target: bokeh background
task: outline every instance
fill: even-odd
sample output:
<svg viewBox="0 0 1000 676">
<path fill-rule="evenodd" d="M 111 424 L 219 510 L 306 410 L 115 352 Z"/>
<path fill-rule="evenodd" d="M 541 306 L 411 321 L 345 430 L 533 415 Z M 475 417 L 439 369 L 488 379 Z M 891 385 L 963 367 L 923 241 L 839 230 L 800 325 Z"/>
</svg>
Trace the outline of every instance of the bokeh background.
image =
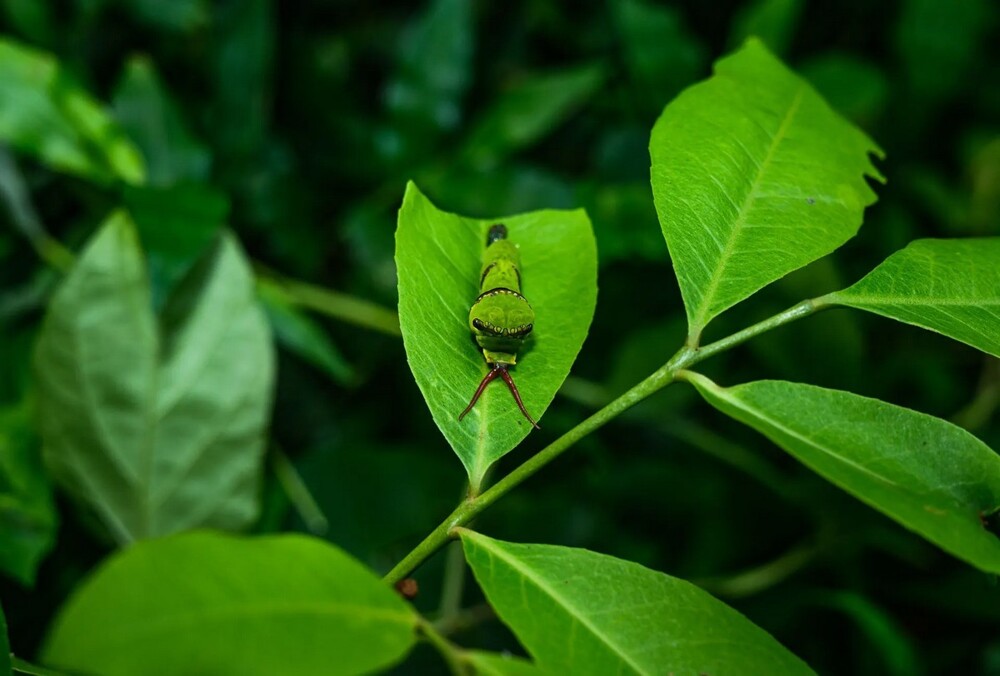
<svg viewBox="0 0 1000 676">
<path fill-rule="evenodd" d="M 884 185 L 858 236 L 834 255 L 782 280 L 712 323 L 705 340 L 725 335 L 797 302 L 847 285 L 913 238 L 1000 235 L 1000 11 L 990 0 L 652 2 L 424 0 L 417 2 L 225 0 L 1 0 L 0 30 L 5 38 L 55 54 L 69 78 L 104 103 L 146 157 L 151 186 L 177 189 L 167 210 L 184 238 L 184 213 L 223 213 L 262 272 L 303 281 L 392 310 L 396 306 L 392 234 L 406 179 L 413 179 L 441 208 L 483 218 L 548 207 L 586 207 L 596 230 L 600 260 L 598 308 L 589 337 L 566 385 L 535 434 L 500 464 L 507 470 L 663 363 L 684 340 L 684 312 L 649 190 L 648 132 L 662 108 L 684 87 L 709 75 L 712 61 L 756 34 L 884 149 Z M 1000 586 L 822 481 L 755 434 L 720 416 L 678 384 L 585 440 L 482 517 L 477 527 L 499 538 L 587 547 L 698 582 L 764 627 L 821 673 L 1000 673 Z M 463 492 L 464 472 L 433 424 L 407 366 L 400 338 L 367 322 L 364 305 L 357 321 L 312 313 L 322 331 L 312 352 L 281 341 L 272 434 L 275 449 L 257 532 L 313 529 L 383 572 L 438 523 Z M 784 327 L 703 365 L 723 385 L 761 378 L 782 378 L 850 390 L 951 419 L 1000 449 L 1000 368 L 995 360 L 944 338 L 880 318 L 836 310 Z M 0 153 L 0 406 L 12 406 L 31 393 L 30 351 L 55 276 L 24 235 L 24 218 L 76 251 L 112 207 L 128 197 L 116 186 L 59 171 L 30 142 Z M 61 497 L 59 534 L 33 588 L 0 576 L 13 649 L 31 658 L 56 610 L 79 579 L 110 549 Z M 474 613 L 455 639 L 462 644 L 517 651 L 516 641 L 487 613 Z M 434 612 L 446 554 L 419 570 L 419 607 Z M 328 523 L 301 516 L 284 458 L 294 465 Z M 0 112 L 27 115 L 27 103 L 0 76 Z M 428 650 L 401 667 L 400 673 L 433 673 L 440 665 Z M 476 609 L 482 600 L 470 578 L 464 602 Z"/>
</svg>

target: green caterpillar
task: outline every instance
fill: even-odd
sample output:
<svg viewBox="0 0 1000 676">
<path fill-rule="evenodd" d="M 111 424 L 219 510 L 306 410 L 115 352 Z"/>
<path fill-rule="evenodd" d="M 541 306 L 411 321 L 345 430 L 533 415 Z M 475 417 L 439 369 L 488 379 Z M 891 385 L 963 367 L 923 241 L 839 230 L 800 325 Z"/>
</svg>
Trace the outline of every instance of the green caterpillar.
<svg viewBox="0 0 1000 676">
<path fill-rule="evenodd" d="M 488 231 L 480 281 L 480 294 L 471 306 L 468 324 L 490 370 L 483 378 L 469 404 L 459 417 L 459 421 L 473 408 L 487 385 L 498 376 L 505 381 L 522 413 L 535 428 L 540 428 L 526 409 L 508 368 L 515 365 L 517 353 L 526 337 L 532 332 L 535 318 L 533 309 L 521 292 L 518 248 L 507 239 L 507 228 L 502 224 L 494 224 Z"/>
</svg>

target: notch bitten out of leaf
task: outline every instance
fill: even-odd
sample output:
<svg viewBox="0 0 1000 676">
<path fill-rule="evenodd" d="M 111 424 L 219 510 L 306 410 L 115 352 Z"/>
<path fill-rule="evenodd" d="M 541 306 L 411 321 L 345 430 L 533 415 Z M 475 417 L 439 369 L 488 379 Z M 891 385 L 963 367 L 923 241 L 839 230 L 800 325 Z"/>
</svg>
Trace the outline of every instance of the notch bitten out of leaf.
<svg viewBox="0 0 1000 676">
<path fill-rule="evenodd" d="M 815 90 L 772 55 L 759 40 L 749 39 L 741 50 L 716 62 L 713 77 L 687 89 L 666 107 L 653 129 L 650 142 L 651 180 L 656 209 L 676 272 L 689 323 L 689 343 L 696 344 L 705 325 L 717 315 L 790 272 L 834 251 L 858 231 L 865 208 L 877 199 L 866 178 L 883 179 L 869 157 L 883 153 L 873 141 L 829 107 Z"/>
<path fill-rule="evenodd" d="M 399 280 L 399 315 L 407 359 L 434 420 L 466 468 L 472 488 L 477 490 L 488 467 L 516 446 L 532 428 L 507 388 L 487 387 L 462 421 L 459 416 L 491 367 L 484 358 L 482 345 L 472 337 L 470 309 L 480 294 L 489 227 L 503 223 L 519 264 L 515 266 L 519 283 L 518 295 L 529 300 L 534 319 L 516 322 L 515 334 L 521 325 L 532 324 L 529 332 L 521 328 L 515 366 L 511 371 L 524 406 L 537 419 L 542 416 L 569 372 L 588 332 L 596 302 L 597 254 L 591 225 L 584 211 L 543 210 L 519 215 L 477 219 L 440 211 L 410 182 L 400 211 L 396 236 L 396 261 Z M 494 353 L 512 354 L 494 345 Z"/>
</svg>

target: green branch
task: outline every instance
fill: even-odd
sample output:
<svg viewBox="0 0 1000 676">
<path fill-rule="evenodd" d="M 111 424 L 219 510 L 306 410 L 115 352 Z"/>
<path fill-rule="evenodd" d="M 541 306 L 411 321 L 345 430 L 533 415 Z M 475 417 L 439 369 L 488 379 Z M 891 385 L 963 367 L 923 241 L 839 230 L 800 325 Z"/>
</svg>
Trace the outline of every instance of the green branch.
<svg viewBox="0 0 1000 676">
<path fill-rule="evenodd" d="M 401 337 L 398 315 L 394 311 L 372 302 L 307 283 L 267 275 L 263 277 L 276 284 L 283 291 L 289 303 L 350 323 L 396 337 Z"/>
<path fill-rule="evenodd" d="M 828 306 L 815 300 L 806 300 L 782 312 L 723 339 L 699 348 L 682 347 L 666 364 L 635 386 L 609 403 L 516 468 L 483 493 L 466 499 L 419 544 L 396 565 L 384 578 L 387 583 L 394 584 L 405 577 L 453 537 L 453 529 L 465 525 L 506 494 L 555 459 L 581 439 L 615 418 L 631 407 L 673 382 L 677 373 L 711 356 L 740 344 L 753 337 L 813 313 Z"/>
</svg>

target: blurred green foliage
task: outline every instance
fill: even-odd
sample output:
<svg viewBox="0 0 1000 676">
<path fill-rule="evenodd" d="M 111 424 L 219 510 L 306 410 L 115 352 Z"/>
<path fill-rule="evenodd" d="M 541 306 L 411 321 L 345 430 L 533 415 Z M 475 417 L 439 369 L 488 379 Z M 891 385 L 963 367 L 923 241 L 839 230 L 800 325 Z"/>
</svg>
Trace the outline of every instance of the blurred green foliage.
<svg viewBox="0 0 1000 676">
<path fill-rule="evenodd" d="M 795 302 L 851 283 L 913 238 L 1000 234 L 1000 19 L 989 0 L 901 0 L 895 3 L 793 1 L 510 3 L 227 0 L 2 0 L 0 9 L 0 291 L 0 468 L 37 466 L 37 444 L 21 430 L 34 393 L 27 364 L 56 275 L 34 252 L 58 267 L 115 205 L 128 204 L 147 249 L 156 301 L 190 268 L 222 222 L 231 226 L 258 267 L 387 307 L 395 307 L 393 233 L 406 179 L 414 179 L 442 208 L 475 216 L 585 206 L 597 233 L 600 289 L 595 320 L 570 381 L 545 418 L 546 435 L 562 432 L 670 356 L 684 313 L 649 192 L 648 134 L 660 109 L 684 87 L 707 75 L 710 62 L 748 34 L 757 34 L 887 152 L 879 168 L 888 179 L 857 237 L 833 255 L 765 289 L 754 306 L 737 306 L 708 330 L 719 337 Z M 748 430 L 671 389 L 596 434 L 481 518 L 480 527 L 499 538 L 587 547 L 702 583 L 822 673 L 1000 673 L 1000 586 L 838 491 Z M 387 569 L 435 524 L 463 492 L 463 472 L 433 424 L 396 338 L 354 324 L 349 313 L 306 316 L 302 305 L 272 290 L 262 293 L 281 347 L 271 438 L 289 457 L 328 520 L 324 536 L 377 569 Z M 972 348 L 881 318 L 834 310 L 763 337 L 706 366 L 708 376 L 725 367 L 727 383 L 777 376 L 845 389 L 962 422 L 993 448 L 1000 446 L 1000 369 Z M 14 652 L 32 658 L 54 612 L 87 570 L 109 551 L 85 517 L 59 499 L 57 521 L 44 488 L 0 482 L 0 590 Z M 280 477 L 269 474 L 259 530 L 305 530 Z M 456 639 L 492 650 L 516 648 L 512 636 L 492 619 L 468 629 Z M 444 556 L 420 569 L 419 609 L 436 609 Z M 500 463 L 511 468 L 545 442 L 533 436 Z M 402 671 L 441 667 L 435 656 L 418 651 Z M 19 522 L 28 545 L 15 551 L 7 535 Z M 33 563 L 55 541 L 32 585 Z M 176 236 L 155 237 L 164 223 Z"/>
</svg>

